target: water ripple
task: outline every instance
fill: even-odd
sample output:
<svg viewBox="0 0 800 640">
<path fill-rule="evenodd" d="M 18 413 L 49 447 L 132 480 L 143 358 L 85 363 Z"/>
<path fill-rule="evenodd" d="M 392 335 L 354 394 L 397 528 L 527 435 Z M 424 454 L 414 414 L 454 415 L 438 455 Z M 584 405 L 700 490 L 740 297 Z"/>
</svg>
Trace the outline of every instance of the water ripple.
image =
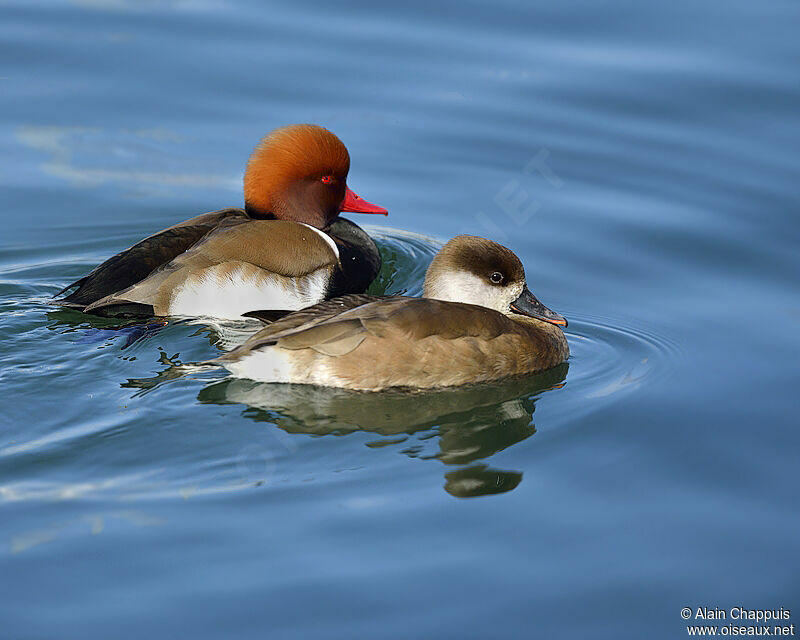
<svg viewBox="0 0 800 640">
<path fill-rule="evenodd" d="M 569 384 L 572 389 L 578 389 L 583 397 L 593 399 L 606 398 L 633 391 L 646 383 L 651 385 L 669 373 L 680 359 L 680 349 L 673 341 L 647 328 L 615 319 L 584 315 L 571 316 L 567 335 L 571 351 Z"/>
<path fill-rule="evenodd" d="M 448 465 L 483 459 L 532 434 L 533 397 L 545 387 L 558 388 L 561 384 L 529 388 L 527 380 L 444 394 L 437 398 L 411 399 L 409 406 L 394 406 L 400 400 L 380 397 L 358 402 L 349 397 L 343 405 L 323 402 L 319 392 L 301 401 L 277 402 L 273 389 L 243 381 L 187 380 L 161 388 L 161 382 L 181 377 L 169 374 L 180 350 L 182 362 L 207 358 L 216 350 L 236 345 L 261 326 L 257 323 L 210 325 L 205 320 L 172 322 L 160 332 L 145 335 L 128 350 L 114 337 L 125 333 L 104 320 L 71 312 L 47 311 L 46 298 L 53 288 L 65 284 L 64 270 L 89 271 L 96 262 L 67 249 L 58 260 L 15 267 L 0 300 L 6 304 L 5 332 L 16 335 L 17 345 L 47 341 L 49 370 L 58 365 L 63 370 L 50 375 L 69 375 L 69 386 L 85 388 L 91 398 L 123 409 L 146 410 L 151 403 L 161 411 L 169 406 L 186 407 L 196 402 L 197 384 L 212 383 L 200 392 L 201 411 L 209 415 L 209 405 L 246 404 L 243 416 L 272 423 L 288 433 L 295 433 L 298 419 L 304 426 L 298 433 L 315 434 L 358 430 L 361 423 L 385 437 L 419 431 L 419 439 L 438 433 L 445 453 L 433 452 Z M 581 402 L 571 402 L 569 414 L 589 412 L 666 375 L 681 355 L 674 343 L 639 323 L 569 312 L 570 324 L 567 334 L 572 353 L 564 392 L 578 393 Z M 79 486 L 79 491 L 64 491 L 60 481 L 28 487 L 23 480 L 3 484 L 0 500 L 53 499 L 112 491 L 122 497 L 176 494 L 192 486 L 191 493 L 236 490 L 254 485 L 238 473 L 240 453 L 253 445 L 247 435 L 224 454 L 202 453 L 181 466 L 164 459 L 151 461 L 156 466 L 133 464 L 132 474 L 145 473 L 148 482 L 126 481 L 124 491 L 115 481 L 119 471 L 111 468 Z M 0 455 L 7 463 L 29 469 L 39 459 L 76 448 L 102 447 L 126 458 L 118 442 L 112 446 L 104 436 L 116 430 L 135 451 L 138 434 L 128 425 L 134 417 L 115 413 L 107 420 L 80 421 L 74 414 L 54 414 L 33 430 L 21 430 L 0 445 Z M 370 227 L 369 232 L 375 238 L 384 260 L 381 273 L 371 288 L 371 293 L 421 295 L 426 268 L 443 242 L 423 235 L 384 227 Z M 15 388 L 25 383 L 24 374 L 31 363 L 8 355 L 5 360 Z M 130 386 L 162 390 L 149 401 L 142 392 L 126 395 Z M 377 428 L 376 419 L 385 413 L 398 423 Z M 466 490 L 454 480 L 448 484 L 455 495 Z M 463 457 L 467 442 L 480 455 Z M 297 417 L 297 407 L 313 410 L 313 415 Z M 475 442 L 468 423 L 477 420 Z M 415 412 L 424 414 L 417 421 L 411 419 Z M 80 338 L 63 339 L 77 331 Z M 286 469 L 284 481 L 295 476 Z M 475 482 L 475 471 L 464 482 Z M 466 410 L 476 402 L 483 408 Z M 277 448 L 284 456 L 287 447 Z M 418 457 L 410 448 L 405 453 Z"/>
</svg>

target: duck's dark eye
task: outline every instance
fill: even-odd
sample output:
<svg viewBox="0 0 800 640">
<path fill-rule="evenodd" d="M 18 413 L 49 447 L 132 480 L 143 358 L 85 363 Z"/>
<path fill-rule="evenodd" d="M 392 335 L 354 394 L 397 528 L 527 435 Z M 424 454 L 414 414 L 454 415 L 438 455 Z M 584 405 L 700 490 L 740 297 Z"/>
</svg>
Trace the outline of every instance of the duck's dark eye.
<svg viewBox="0 0 800 640">
<path fill-rule="evenodd" d="M 328 175 L 321 177 L 321 181 L 325 184 L 331 184 L 334 180 L 332 176 Z"/>
<path fill-rule="evenodd" d="M 503 277 L 502 273 L 498 272 L 493 272 L 490 276 L 490 278 L 491 282 L 495 284 L 499 284 L 503 281 Z"/>
</svg>

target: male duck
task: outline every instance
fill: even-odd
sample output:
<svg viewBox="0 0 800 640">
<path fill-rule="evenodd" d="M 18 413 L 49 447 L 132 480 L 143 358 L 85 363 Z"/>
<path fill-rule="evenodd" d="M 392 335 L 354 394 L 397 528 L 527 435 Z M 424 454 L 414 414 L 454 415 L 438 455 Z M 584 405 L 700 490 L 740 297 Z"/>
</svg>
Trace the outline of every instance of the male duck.
<svg viewBox="0 0 800 640">
<path fill-rule="evenodd" d="M 459 235 L 449 242 L 436 255 L 426 274 L 423 298 L 351 295 L 327 301 L 291 314 L 262 329 L 241 346 L 207 363 L 225 366 L 233 375 L 265 382 L 301 383 L 377 392 L 391 387 L 434 388 L 476 383 L 543 371 L 564 362 L 570 354 L 562 329 L 568 321 L 539 302 L 526 285 L 524 267 L 513 251 L 482 237 Z M 246 314 L 259 318 L 259 311 Z"/>
<path fill-rule="evenodd" d="M 203 214 L 148 237 L 105 261 L 84 277 L 66 287 L 57 296 L 76 286 L 77 290 L 53 303 L 100 315 L 161 315 L 237 318 L 252 308 L 296 310 L 337 295 L 364 292 L 380 270 L 381 258 L 372 239 L 354 223 L 339 217 L 339 211 L 386 214 L 387 210 L 361 199 L 345 185 L 350 165 L 349 153 L 339 138 L 323 127 L 305 124 L 278 128 L 266 136 L 251 155 L 244 178 L 245 209 L 231 208 Z"/>
</svg>

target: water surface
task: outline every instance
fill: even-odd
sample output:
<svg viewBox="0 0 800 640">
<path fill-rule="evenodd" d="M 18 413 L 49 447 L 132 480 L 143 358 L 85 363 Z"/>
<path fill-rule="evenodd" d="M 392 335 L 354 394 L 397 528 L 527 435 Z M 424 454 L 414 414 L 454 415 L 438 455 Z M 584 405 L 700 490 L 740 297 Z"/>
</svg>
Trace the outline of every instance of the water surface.
<svg viewBox="0 0 800 640">
<path fill-rule="evenodd" d="M 0 620 L 11 638 L 272 637 L 679 638 L 686 633 L 681 607 L 800 608 L 797 419 L 800 136 L 799 9 L 794 2 L 560 3 L 325 3 L 101 0 L 65 2 L 11 0 L 0 5 L 0 129 L 0 515 Z M 106 258 L 148 234 L 203 211 L 239 204 L 244 160 L 260 136 L 277 125 L 308 121 L 328 126 L 349 145 L 353 189 L 390 210 L 390 218 L 372 227 L 386 264 L 372 291 L 419 295 L 426 265 L 442 242 L 459 232 L 478 233 L 509 245 L 525 263 L 530 287 L 543 302 L 569 318 L 570 362 L 540 377 L 413 398 L 393 393 L 380 398 L 227 379 L 221 371 L 174 376 L 180 365 L 212 357 L 231 336 L 194 322 L 124 327 L 47 306 L 47 298 Z"/>
</svg>

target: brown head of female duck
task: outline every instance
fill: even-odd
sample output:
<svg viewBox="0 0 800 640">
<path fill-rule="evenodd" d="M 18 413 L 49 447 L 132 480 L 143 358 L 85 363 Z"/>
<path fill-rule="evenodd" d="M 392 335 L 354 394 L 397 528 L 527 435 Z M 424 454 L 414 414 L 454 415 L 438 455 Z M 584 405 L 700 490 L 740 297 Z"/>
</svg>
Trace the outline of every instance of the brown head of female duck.
<svg viewBox="0 0 800 640">
<path fill-rule="evenodd" d="M 385 209 L 361 199 L 346 186 L 351 161 L 346 147 L 331 131 L 315 125 L 294 125 L 274 130 L 261 141 L 250 158 L 244 178 L 245 209 L 229 208 L 201 215 L 154 234 L 105 261 L 86 276 L 65 287 L 77 289 L 55 303 L 98 315 L 166 315 L 235 318 L 254 307 L 277 310 L 295 310 L 337 295 L 365 291 L 380 269 L 380 255 L 372 239 L 356 225 L 338 216 L 340 212 L 387 213 Z"/>
<path fill-rule="evenodd" d="M 523 266 L 515 254 L 501 245 L 480 237 L 462 235 L 451 240 L 440 250 L 427 271 L 423 298 L 352 295 L 337 298 L 291 314 L 261 330 L 240 347 L 210 362 L 226 367 L 234 375 L 267 382 L 301 383 L 375 391 L 396 387 L 433 388 L 469 384 L 540 372 L 564 362 L 570 354 L 562 329 L 568 321 L 542 304 L 528 289 Z"/>
</svg>

